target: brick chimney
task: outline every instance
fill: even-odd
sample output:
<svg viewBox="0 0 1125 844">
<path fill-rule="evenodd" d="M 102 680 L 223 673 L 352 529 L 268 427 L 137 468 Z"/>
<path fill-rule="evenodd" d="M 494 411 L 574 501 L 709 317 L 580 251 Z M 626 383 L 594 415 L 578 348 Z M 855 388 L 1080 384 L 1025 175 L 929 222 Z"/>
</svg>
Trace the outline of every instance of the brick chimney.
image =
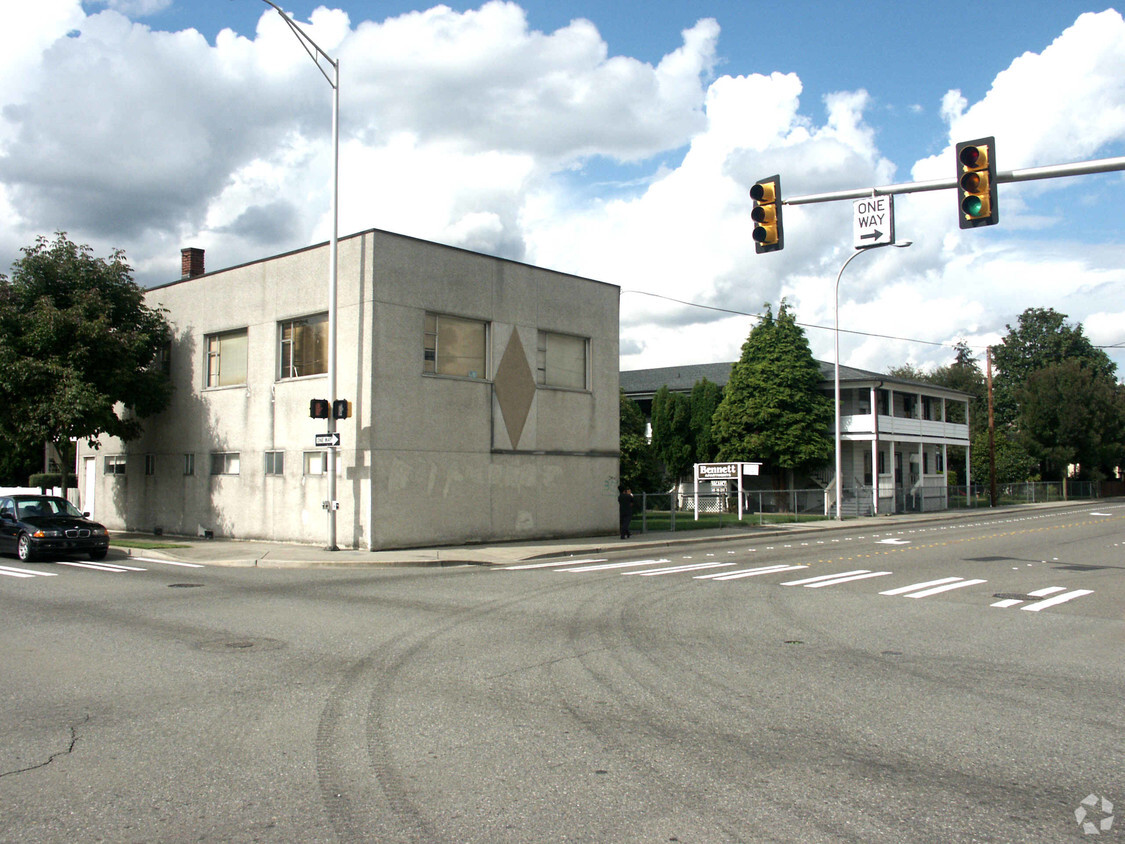
<svg viewBox="0 0 1125 844">
<path fill-rule="evenodd" d="M 204 257 L 205 253 L 203 249 L 190 247 L 181 249 L 181 263 L 182 279 L 193 278 L 204 274 Z"/>
</svg>

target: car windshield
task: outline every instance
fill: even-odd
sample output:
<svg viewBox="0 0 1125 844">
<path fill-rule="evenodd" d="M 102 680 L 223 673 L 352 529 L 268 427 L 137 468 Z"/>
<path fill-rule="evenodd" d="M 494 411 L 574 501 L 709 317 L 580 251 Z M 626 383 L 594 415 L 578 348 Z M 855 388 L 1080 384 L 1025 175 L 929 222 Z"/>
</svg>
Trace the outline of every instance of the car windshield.
<svg viewBox="0 0 1125 844">
<path fill-rule="evenodd" d="M 22 519 L 63 515 L 75 517 L 82 517 L 82 513 L 65 499 L 45 496 L 25 497 L 15 499 L 17 510 L 17 518 Z"/>
</svg>

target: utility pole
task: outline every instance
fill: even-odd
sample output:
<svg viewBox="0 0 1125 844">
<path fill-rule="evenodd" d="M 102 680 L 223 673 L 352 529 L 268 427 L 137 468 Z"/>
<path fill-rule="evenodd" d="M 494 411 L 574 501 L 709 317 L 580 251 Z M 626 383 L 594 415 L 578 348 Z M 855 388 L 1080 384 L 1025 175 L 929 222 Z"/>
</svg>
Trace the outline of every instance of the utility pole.
<svg viewBox="0 0 1125 844">
<path fill-rule="evenodd" d="M 986 361 L 988 405 L 989 458 L 990 476 L 990 506 L 995 508 L 997 499 L 997 488 L 995 458 L 995 442 L 994 438 L 995 430 L 992 371 L 992 351 L 990 345 L 986 349 Z"/>
</svg>

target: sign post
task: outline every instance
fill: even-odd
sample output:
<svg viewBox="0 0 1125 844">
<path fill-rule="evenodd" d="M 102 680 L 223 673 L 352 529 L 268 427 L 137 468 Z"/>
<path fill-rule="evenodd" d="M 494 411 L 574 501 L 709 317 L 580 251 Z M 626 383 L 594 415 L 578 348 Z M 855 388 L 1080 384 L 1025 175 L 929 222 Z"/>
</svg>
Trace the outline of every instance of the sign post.
<svg viewBox="0 0 1125 844">
<path fill-rule="evenodd" d="M 725 480 L 737 480 L 738 500 L 738 520 L 742 521 L 743 511 L 742 480 L 743 476 L 758 476 L 761 462 L 730 462 L 728 463 L 696 463 L 694 469 L 694 517 L 697 522 L 699 518 L 699 483 L 701 479 L 706 481 Z"/>
</svg>

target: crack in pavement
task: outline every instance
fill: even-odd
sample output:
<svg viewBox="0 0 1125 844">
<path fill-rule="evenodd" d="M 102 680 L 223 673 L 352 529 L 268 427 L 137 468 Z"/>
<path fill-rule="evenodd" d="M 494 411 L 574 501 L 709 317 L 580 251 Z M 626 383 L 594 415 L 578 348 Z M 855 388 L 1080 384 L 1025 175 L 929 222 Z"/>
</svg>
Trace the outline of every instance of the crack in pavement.
<svg viewBox="0 0 1125 844">
<path fill-rule="evenodd" d="M 9 771 L 4 771 L 0 772 L 0 778 L 8 776 L 27 772 L 39 769 L 45 767 L 50 764 L 58 757 L 68 755 L 73 752 L 78 740 L 78 735 L 77 728 L 73 725 L 68 727 L 70 734 L 70 742 L 66 749 L 52 754 L 43 762 L 26 767 Z M 84 724 L 89 721 L 90 717 L 88 713 L 81 723 Z"/>
</svg>

